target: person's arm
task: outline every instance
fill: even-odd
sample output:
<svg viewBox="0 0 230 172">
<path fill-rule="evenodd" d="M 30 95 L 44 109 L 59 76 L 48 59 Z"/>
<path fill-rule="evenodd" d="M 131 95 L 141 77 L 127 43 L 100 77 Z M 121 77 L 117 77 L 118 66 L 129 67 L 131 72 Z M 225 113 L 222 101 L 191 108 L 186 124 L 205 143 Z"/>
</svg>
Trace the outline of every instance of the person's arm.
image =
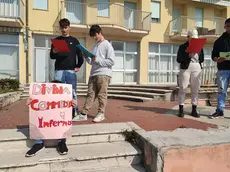
<svg viewBox="0 0 230 172">
<path fill-rule="evenodd" d="M 187 62 L 189 58 L 188 59 L 189 53 L 186 53 L 184 47 L 181 45 L 178 50 L 177 55 L 177 61 L 178 63 L 182 63 Z"/>
<path fill-rule="evenodd" d="M 80 68 L 82 65 L 84 61 L 83 55 L 82 51 L 78 48 L 77 48 L 76 52 L 77 50 L 78 63 L 76 64 L 76 68 Z"/>
<path fill-rule="evenodd" d="M 95 63 L 96 63 L 103 67 L 112 67 L 114 65 L 114 61 L 115 55 L 114 50 L 111 44 L 109 43 L 107 47 L 107 57 L 104 59 L 99 58 L 95 58 Z"/>
<path fill-rule="evenodd" d="M 215 61 L 216 62 L 219 57 L 219 52 L 218 48 L 219 50 L 218 46 L 218 42 L 216 41 L 214 44 L 212 52 L 212 56 L 211 56 L 213 61 Z"/>
<path fill-rule="evenodd" d="M 199 53 L 199 62 L 202 63 L 204 62 L 204 53 L 202 48 L 200 55 Z"/>
</svg>

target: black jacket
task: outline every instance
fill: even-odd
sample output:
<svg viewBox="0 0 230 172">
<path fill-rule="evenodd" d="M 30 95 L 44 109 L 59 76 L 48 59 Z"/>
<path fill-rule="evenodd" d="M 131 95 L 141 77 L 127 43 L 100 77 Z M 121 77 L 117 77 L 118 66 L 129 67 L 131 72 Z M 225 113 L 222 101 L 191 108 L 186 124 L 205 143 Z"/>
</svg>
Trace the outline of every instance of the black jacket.
<svg viewBox="0 0 230 172">
<path fill-rule="evenodd" d="M 83 56 L 81 50 L 76 47 L 76 45 L 80 44 L 78 40 L 75 38 L 71 36 L 67 37 L 59 36 L 60 37 L 54 38 L 60 40 L 65 40 L 70 50 L 70 52 L 66 53 L 61 52 L 57 53 L 53 53 L 53 44 L 51 47 L 50 54 L 50 58 L 56 60 L 55 63 L 55 70 L 73 70 L 76 68 L 80 68 L 82 65 L 84 61 Z"/>
<path fill-rule="evenodd" d="M 191 57 L 189 57 L 189 53 L 186 52 L 187 48 L 188 48 L 189 42 L 187 42 L 185 43 L 181 45 L 180 45 L 177 55 L 177 62 L 180 63 L 180 69 L 188 69 L 189 65 L 191 61 Z M 202 69 L 202 67 L 201 63 L 205 62 L 204 61 L 204 57 L 203 48 L 199 54 L 199 62 L 201 66 Z"/>
<path fill-rule="evenodd" d="M 221 34 L 223 35 L 219 37 L 215 42 L 213 47 L 212 56 L 213 61 L 215 57 L 220 57 L 220 52 L 230 52 L 230 35 L 225 32 L 225 33 Z M 218 65 L 217 66 L 218 70 L 230 70 L 230 61 L 225 61 L 221 63 L 216 64 Z"/>
</svg>

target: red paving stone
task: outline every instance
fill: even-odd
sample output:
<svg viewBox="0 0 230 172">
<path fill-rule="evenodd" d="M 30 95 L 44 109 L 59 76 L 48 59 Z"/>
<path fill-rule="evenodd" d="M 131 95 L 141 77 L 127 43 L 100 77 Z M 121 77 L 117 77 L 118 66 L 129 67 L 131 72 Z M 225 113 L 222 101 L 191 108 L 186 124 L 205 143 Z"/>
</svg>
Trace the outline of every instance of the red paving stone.
<svg viewBox="0 0 230 172">
<path fill-rule="evenodd" d="M 148 131 L 155 130 L 173 130 L 177 128 L 192 128 L 206 130 L 211 127 L 211 128 L 215 128 L 217 126 L 210 124 L 204 123 L 194 120 L 188 119 L 184 119 L 176 117 L 163 115 L 170 109 L 174 107 L 177 104 L 174 102 L 162 102 L 158 103 L 152 102 L 146 102 L 142 103 L 134 102 L 119 100 L 114 100 L 110 99 L 107 106 L 106 111 L 106 120 L 102 123 L 123 122 L 128 122 L 133 121 L 142 128 Z M 27 127 L 29 118 L 28 107 L 24 104 L 26 104 L 26 100 L 21 100 L 5 108 L 0 111 L 0 129 L 5 129 L 21 127 Z M 95 103 L 88 117 L 88 121 L 82 122 L 74 122 L 74 125 L 85 124 L 89 124 L 93 123 L 92 120 L 95 115 L 97 111 L 97 103 Z M 83 105 L 85 98 L 80 97 L 78 101 L 80 109 Z M 175 114 L 177 113 L 175 110 Z"/>
</svg>

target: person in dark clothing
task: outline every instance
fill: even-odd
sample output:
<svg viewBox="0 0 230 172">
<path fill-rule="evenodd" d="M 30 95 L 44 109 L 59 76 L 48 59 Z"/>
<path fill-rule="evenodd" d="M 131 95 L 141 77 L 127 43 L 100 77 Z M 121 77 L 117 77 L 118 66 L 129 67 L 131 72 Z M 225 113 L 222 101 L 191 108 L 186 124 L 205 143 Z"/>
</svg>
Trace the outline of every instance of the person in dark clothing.
<svg viewBox="0 0 230 172">
<path fill-rule="evenodd" d="M 191 88 L 192 109 L 191 115 L 194 117 L 199 118 L 200 116 L 197 110 L 198 99 L 198 95 L 200 84 L 202 68 L 202 64 L 204 60 L 203 48 L 200 53 L 189 53 L 188 54 L 187 49 L 189 45 L 189 42 L 191 38 L 198 38 L 198 34 L 197 30 L 193 29 L 188 32 L 188 41 L 184 44 L 182 44 L 179 48 L 177 56 L 177 61 L 180 65 L 179 82 L 179 91 L 178 100 L 179 108 L 179 112 L 178 116 L 180 117 L 184 117 L 184 112 L 183 110 L 185 97 L 187 88 L 190 82 Z"/>
<path fill-rule="evenodd" d="M 210 116 L 211 119 L 216 118 L 224 118 L 225 98 L 226 100 L 227 91 L 230 79 L 230 62 L 229 60 L 225 60 L 225 58 L 221 57 L 220 56 L 220 52 L 230 52 L 230 18 L 228 18 L 225 22 L 225 28 L 226 32 L 223 33 L 215 42 L 213 47 L 212 56 L 212 60 L 216 62 L 217 62 L 217 69 L 218 67 L 217 75 L 218 95 L 218 101 L 217 105 L 216 112 Z"/>
<path fill-rule="evenodd" d="M 55 59 L 55 72 L 54 79 L 62 82 L 68 84 L 72 84 L 73 93 L 73 97 L 77 102 L 76 86 L 77 88 L 77 76 L 75 72 L 78 72 L 84 61 L 82 51 L 75 46 L 81 43 L 75 38 L 69 35 L 70 31 L 70 24 L 69 20 L 64 18 L 59 21 L 60 28 L 62 33 L 62 35 L 54 39 L 63 40 L 65 40 L 70 50 L 70 52 L 59 52 L 59 50 L 54 48 L 53 45 L 51 46 L 50 57 L 51 59 Z M 75 115 L 76 117 L 79 111 L 77 105 L 76 107 L 76 111 Z"/>
</svg>

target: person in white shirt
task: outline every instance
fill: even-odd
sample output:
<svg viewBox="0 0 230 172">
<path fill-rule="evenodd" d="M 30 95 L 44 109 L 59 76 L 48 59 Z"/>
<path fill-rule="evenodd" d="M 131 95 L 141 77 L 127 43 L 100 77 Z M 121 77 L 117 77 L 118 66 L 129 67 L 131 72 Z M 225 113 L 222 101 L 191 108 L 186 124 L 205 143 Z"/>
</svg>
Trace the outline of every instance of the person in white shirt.
<svg viewBox="0 0 230 172">
<path fill-rule="evenodd" d="M 99 122 L 104 120 L 105 118 L 105 109 L 107 101 L 107 98 L 108 88 L 112 75 L 112 67 L 114 64 L 114 59 L 115 55 L 114 50 L 111 44 L 106 40 L 105 39 L 102 33 L 102 29 L 98 25 L 94 25 L 90 27 L 89 35 L 94 38 L 97 42 L 93 48 L 92 52 L 96 56 L 91 58 L 89 57 L 85 58 L 89 64 L 92 65 L 91 69 L 91 73 L 89 78 L 88 87 L 87 99 L 86 100 L 83 108 L 81 112 L 74 120 L 75 121 L 82 121 L 87 120 L 87 116 L 93 104 L 95 99 L 98 98 L 99 105 L 97 114 L 93 121 L 95 122 Z"/>
</svg>

